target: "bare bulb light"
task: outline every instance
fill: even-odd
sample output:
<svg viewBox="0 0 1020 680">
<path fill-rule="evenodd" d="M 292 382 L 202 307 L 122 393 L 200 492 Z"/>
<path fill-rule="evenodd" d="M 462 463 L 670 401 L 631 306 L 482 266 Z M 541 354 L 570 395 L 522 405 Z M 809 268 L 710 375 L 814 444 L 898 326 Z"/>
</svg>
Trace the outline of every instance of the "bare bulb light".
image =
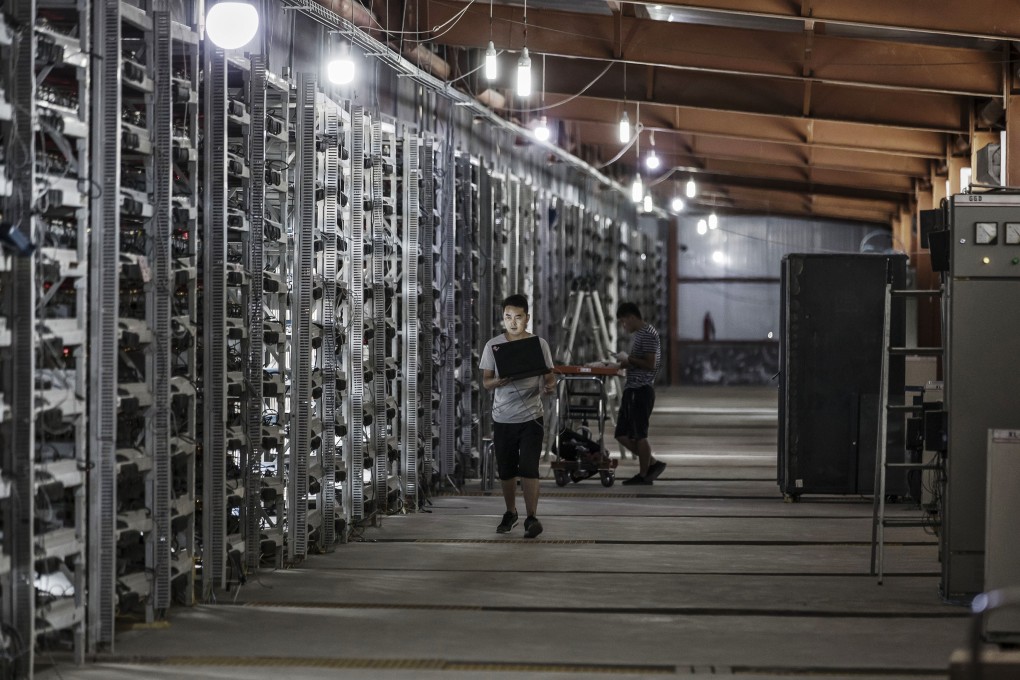
<svg viewBox="0 0 1020 680">
<path fill-rule="evenodd" d="M 694 198 L 696 195 L 696 185 L 692 177 L 686 184 L 686 196 L 689 198 Z"/>
<path fill-rule="evenodd" d="M 655 170 L 659 168 L 661 163 L 659 158 L 653 148 L 648 155 L 645 160 L 646 167 L 650 170 Z"/>
<path fill-rule="evenodd" d="M 487 80 L 492 81 L 496 79 L 498 75 L 498 65 L 497 56 L 493 41 L 490 40 L 485 54 L 484 69 L 484 75 Z"/>
<path fill-rule="evenodd" d="M 350 83 L 354 80 L 356 73 L 356 68 L 353 60 L 350 54 L 349 47 L 346 43 L 340 48 L 340 52 L 327 65 L 327 77 L 330 82 L 337 85 L 345 85 Z"/>
<path fill-rule="evenodd" d="M 717 214 L 713 213 L 708 216 L 708 227 L 713 230 L 718 227 L 718 219 Z"/>
<path fill-rule="evenodd" d="M 643 201 L 643 208 L 644 212 L 652 212 L 654 207 L 652 198 L 650 194 L 645 194 Z"/>
<path fill-rule="evenodd" d="M 208 10 L 206 17 L 206 31 L 209 39 L 218 47 L 228 50 L 236 49 L 249 43 L 256 35 L 259 25 L 259 15 L 255 6 L 247 2 L 230 2 L 218 2 Z"/>
<path fill-rule="evenodd" d="M 621 143 L 629 143 L 631 136 L 631 127 L 628 115 L 626 111 L 624 111 L 619 122 L 619 138 Z"/>
<path fill-rule="evenodd" d="M 534 136 L 541 141 L 547 141 L 550 137 L 550 131 L 547 122 L 546 116 L 542 116 L 538 125 L 534 130 Z"/>
<path fill-rule="evenodd" d="M 700 219 L 697 224 L 697 233 L 700 235 L 704 235 L 707 233 L 708 229 L 707 223 L 705 219 Z"/>
<path fill-rule="evenodd" d="M 636 175 L 631 187 L 631 198 L 634 203 L 642 203 L 644 193 L 643 184 L 640 175 Z"/>
<path fill-rule="evenodd" d="M 671 202 L 671 210 L 676 213 L 682 212 L 685 206 L 683 199 L 679 197 L 674 197 Z"/>
<path fill-rule="evenodd" d="M 518 62 L 517 73 L 517 83 L 516 92 L 518 96 L 524 98 L 530 96 L 532 91 L 531 62 L 527 47 L 524 47 Z"/>
</svg>

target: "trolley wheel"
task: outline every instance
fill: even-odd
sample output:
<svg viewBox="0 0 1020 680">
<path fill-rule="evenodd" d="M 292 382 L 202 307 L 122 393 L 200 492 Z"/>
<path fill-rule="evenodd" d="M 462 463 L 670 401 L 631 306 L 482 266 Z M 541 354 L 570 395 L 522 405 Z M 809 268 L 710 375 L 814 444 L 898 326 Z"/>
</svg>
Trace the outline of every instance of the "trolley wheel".
<svg viewBox="0 0 1020 680">
<path fill-rule="evenodd" d="M 569 476 L 571 481 L 577 483 L 585 479 L 585 475 L 581 472 L 576 470 L 570 472 Z"/>
<path fill-rule="evenodd" d="M 608 472 L 604 471 L 600 473 L 601 481 L 602 485 L 607 488 L 613 486 L 615 480 L 615 476 L 613 472 Z"/>
<path fill-rule="evenodd" d="M 800 494 L 784 494 L 784 502 L 789 504 L 790 503 L 795 503 L 799 502 L 800 498 Z"/>
<path fill-rule="evenodd" d="M 569 481 L 569 479 L 565 471 L 557 469 L 554 473 L 555 481 L 557 486 L 563 487 L 567 485 Z"/>
</svg>

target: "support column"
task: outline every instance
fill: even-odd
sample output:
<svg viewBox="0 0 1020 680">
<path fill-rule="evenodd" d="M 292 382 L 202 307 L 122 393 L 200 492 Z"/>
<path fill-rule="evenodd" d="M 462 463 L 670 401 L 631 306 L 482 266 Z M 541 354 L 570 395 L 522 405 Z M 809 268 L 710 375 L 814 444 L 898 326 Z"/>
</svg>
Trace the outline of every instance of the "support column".
<svg viewBox="0 0 1020 680">
<path fill-rule="evenodd" d="M 1007 186 L 1020 186 L 1020 93 L 1010 93 L 1006 97 L 1005 117 L 1006 127 L 1005 159 L 1006 181 Z"/>
<path fill-rule="evenodd" d="M 955 156 L 950 152 L 947 158 L 948 176 L 949 187 L 948 188 L 948 195 L 952 195 L 959 194 L 961 190 L 961 170 L 966 167 L 969 167 L 969 156 Z"/>
<path fill-rule="evenodd" d="M 670 221 L 667 238 L 668 297 L 668 306 L 667 317 L 669 326 L 667 336 L 671 342 L 670 350 L 668 354 L 669 370 L 669 384 L 676 385 L 680 384 L 679 341 L 679 283 L 678 279 L 679 249 L 679 235 L 680 218 L 673 216 Z"/>
</svg>

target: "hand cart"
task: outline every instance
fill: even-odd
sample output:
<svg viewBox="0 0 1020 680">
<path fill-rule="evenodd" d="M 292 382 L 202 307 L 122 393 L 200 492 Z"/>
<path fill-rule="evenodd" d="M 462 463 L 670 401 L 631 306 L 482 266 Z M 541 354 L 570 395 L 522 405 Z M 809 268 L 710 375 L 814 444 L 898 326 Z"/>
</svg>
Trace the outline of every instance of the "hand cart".
<svg viewBox="0 0 1020 680">
<path fill-rule="evenodd" d="M 619 375 L 619 369 L 606 367 L 558 366 L 553 370 L 557 375 L 557 395 L 555 408 L 553 452 L 557 455 L 551 465 L 557 486 L 566 486 L 570 481 L 579 482 L 597 474 L 605 487 L 611 487 L 615 480 L 615 470 L 619 461 L 609 457 L 604 440 L 608 401 L 606 381 Z M 596 422 L 598 439 L 591 436 L 590 420 Z"/>
</svg>

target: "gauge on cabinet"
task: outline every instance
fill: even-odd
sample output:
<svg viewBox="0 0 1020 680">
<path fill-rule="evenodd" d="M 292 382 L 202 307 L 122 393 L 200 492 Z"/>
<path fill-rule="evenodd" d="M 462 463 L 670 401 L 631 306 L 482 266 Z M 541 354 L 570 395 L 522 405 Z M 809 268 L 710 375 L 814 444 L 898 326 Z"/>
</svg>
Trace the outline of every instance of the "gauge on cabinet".
<svg viewBox="0 0 1020 680">
<path fill-rule="evenodd" d="M 1005 237 L 1005 243 L 1008 245 L 1020 245 L 1020 223 L 1006 223 L 1005 228 L 1006 232 Z"/>
<path fill-rule="evenodd" d="M 975 243 L 981 245 L 994 245 L 997 241 L 997 223 L 993 222 L 979 222 L 975 224 Z"/>
</svg>

